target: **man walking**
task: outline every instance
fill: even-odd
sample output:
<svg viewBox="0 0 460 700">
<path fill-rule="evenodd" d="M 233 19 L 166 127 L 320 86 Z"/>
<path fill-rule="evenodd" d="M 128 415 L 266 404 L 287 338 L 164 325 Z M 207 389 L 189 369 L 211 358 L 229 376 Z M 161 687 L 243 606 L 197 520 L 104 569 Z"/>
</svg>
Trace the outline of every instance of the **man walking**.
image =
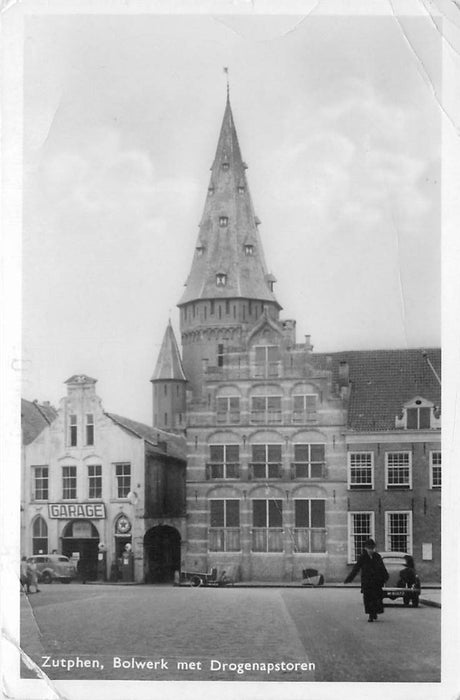
<svg viewBox="0 0 460 700">
<path fill-rule="evenodd" d="M 379 614 L 384 612 L 383 603 L 382 588 L 389 576 L 381 557 L 375 550 L 375 543 L 373 539 L 369 538 L 364 544 L 364 549 L 353 568 L 346 578 L 344 583 L 350 583 L 361 570 L 361 591 L 363 595 L 363 600 L 365 612 L 368 616 L 368 622 L 372 622 L 377 620 Z"/>
</svg>

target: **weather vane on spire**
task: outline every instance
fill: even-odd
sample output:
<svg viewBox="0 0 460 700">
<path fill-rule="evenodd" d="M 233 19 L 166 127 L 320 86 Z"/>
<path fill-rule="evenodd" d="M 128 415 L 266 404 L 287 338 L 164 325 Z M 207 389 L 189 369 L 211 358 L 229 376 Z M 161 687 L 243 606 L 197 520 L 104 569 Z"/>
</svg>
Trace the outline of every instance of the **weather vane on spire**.
<svg viewBox="0 0 460 700">
<path fill-rule="evenodd" d="M 227 79 L 227 98 L 229 98 L 229 70 L 228 66 L 224 66 L 223 70 L 226 75 Z"/>
</svg>

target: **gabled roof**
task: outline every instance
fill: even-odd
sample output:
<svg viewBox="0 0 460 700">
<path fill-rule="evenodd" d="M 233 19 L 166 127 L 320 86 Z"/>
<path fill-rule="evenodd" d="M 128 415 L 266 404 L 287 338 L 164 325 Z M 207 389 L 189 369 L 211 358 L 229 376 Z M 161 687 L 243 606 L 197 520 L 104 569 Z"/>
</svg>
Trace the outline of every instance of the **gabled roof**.
<svg viewBox="0 0 460 700">
<path fill-rule="evenodd" d="M 54 421 L 57 416 L 57 410 L 47 402 L 39 405 L 38 401 L 31 402 L 21 398 L 21 414 L 22 436 L 23 444 L 28 445 L 49 425 Z"/>
<path fill-rule="evenodd" d="M 395 429 L 395 416 L 399 415 L 404 404 L 419 395 L 440 408 L 441 402 L 441 387 L 427 361 L 428 359 L 439 376 L 441 372 L 441 349 L 407 349 L 401 350 L 351 351 L 331 354 L 335 382 L 339 382 L 339 366 L 341 361 L 348 362 L 351 385 L 348 413 L 348 428 L 358 431 L 383 431 Z"/>
<path fill-rule="evenodd" d="M 201 299 L 240 298 L 273 302 L 279 305 L 270 287 L 261 241 L 258 230 L 259 219 L 255 215 L 246 178 L 246 165 L 242 159 L 230 103 L 228 96 L 215 157 L 211 170 L 211 178 L 200 227 L 196 251 L 184 293 L 178 305 Z M 216 285 L 216 273 L 226 274 L 225 285 Z M 225 217 L 229 220 L 221 226 L 221 217 Z M 251 254 L 246 253 L 246 246 L 252 246 Z"/>
<path fill-rule="evenodd" d="M 179 350 L 173 329 L 169 320 L 162 343 L 154 372 L 151 381 L 166 380 L 186 381 Z"/>
<path fill-rule="evenodd" d="M 116 414 L 109 413 L 105 413 L 115 424 L 148 443 L 151 450 L 160 454 L 185 460 L 185 440 L 183 437 L 166 432 Z"/>
</svg>

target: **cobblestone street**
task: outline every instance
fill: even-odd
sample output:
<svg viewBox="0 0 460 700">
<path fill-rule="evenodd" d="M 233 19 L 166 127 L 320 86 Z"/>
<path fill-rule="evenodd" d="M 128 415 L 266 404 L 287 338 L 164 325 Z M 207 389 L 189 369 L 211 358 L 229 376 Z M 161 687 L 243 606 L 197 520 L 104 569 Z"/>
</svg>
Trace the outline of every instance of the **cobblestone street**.
<svg viewBox="0 0 460 700">
<path fill-rule="evenodd" d="M 387 605 L 385 613 L 376 624 L 368 625 L 362 609 L 361 598 L 358 589 L 184 588 L 153 586 L 112 587 L 71 585 L 42 586 L 42 592 L 29 598 L 21 597 L 22 614 L 21 641 L 23 650 L 53 679 L 186 680 L 380 681 L 437 682 L 440 674 L 440 610 L 432 607 L 406 608 L 399 604 Z M 231 664 L 249 664 L 239 670 Z"/>
</svg>

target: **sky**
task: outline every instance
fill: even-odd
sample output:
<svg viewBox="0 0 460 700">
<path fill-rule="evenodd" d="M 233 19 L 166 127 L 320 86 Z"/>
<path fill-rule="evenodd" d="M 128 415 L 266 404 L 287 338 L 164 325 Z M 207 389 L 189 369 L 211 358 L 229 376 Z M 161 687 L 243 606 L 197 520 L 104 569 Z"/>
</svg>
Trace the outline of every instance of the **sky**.
<svg viewBox="0 0 460 700">
<path fill-rule="evenodd" d="M 28 17 L 24 32 L 24 220 L 22 257 L 23 397 L 57 404 L 66 391 L 63 382 L 77 372 L 94 377 L 105 409 L 149 424 L 152 420 L 151 377 L 169 316 L 180 343 L 177 307 L 191 264 L 226 99 L 225 65 L 229 68 L 231 102 L 242 154 L 249 167 L 247 175 L 268 266 L 277 279 L 275 290 L 284 317 L 297 319 L 298 343 L 309 333 L 316 352 L 440 346 L 440 253 L 441 121 L 438 100 L 441 89 L 441 40 L 432 20 L 418 17 L 244 16 L 65 15 Z"/>
</svg>

